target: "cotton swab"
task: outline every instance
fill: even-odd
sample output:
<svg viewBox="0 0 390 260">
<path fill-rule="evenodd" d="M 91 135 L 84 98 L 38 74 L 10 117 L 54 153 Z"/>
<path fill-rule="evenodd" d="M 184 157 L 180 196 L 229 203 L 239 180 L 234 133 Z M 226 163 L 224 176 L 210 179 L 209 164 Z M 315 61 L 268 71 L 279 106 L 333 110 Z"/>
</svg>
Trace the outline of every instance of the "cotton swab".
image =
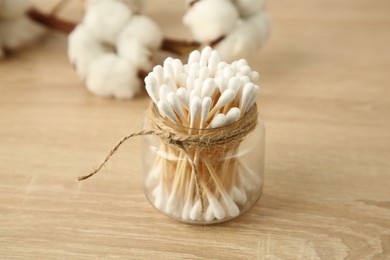
<svg viewBox="0 0 390 260">
<path fill-rule="evenodd" d="M 177 88 L 176 94 L 181 102 L 181 103 L 184 107 L 184 108 L 188 109 L 189 105 L 189 96 L 187 91 L 188 90 L 182 87 L 178 89 Z"/>
<path fill-rule="evenodd" d="M 218 63 L 220 62 L 220 58 L 217 52 L 213 50 L 208 61 L 208 65 L 207 66 L 209 70 L 210 76 L 214 76 L 217 69 Z"/>
<path fill-rule="evenodd" d="M 154 76 L 155 76 L 157 80 L 159 85 L 163 84 L 164 82 L 164 70 L 162 66 L 160 65 L 158 65 L 153 68 L 153 72 L 152 72 Z"/>
<path fill-rule="evenodd" d="M 245 66 L 241 66 L 239 70 L 239 71 L 245 75 L 250 75 L 251 70 L 249 66 L 247 65 L 243 65 Z"/>
<path fill-rule="evenodd" d="M 241 86 L 241 82 L 239 78 L 237 77 L 232 77 L 228 82 L 228 87 L 229 89 L 233 89 L 236 92 L 238 92 Z"/>
<path fill-rule="evenodd" d="M 175 92 L 170 92 L 167 97 L 167 101 L 168 103 L 173 109 L 180 118 L 182 122 L 186 122 L 186 117 L 183 110 L 182 105 L 181 107 L 180 102 L 178 98 L 178 97 Z"/>
<path fill-rule="evenodd" d="M 210 78 L 209 78 L 205 80 L 202 85 L 201 96 L 202 98 L 207 97 L 212 97 L 214 95 L 216 86 L 215 83 L 214 79 Z"/>
<path fill-rule="evenodd" d="M 145 88 L 147 92 L 155 104 L 157 104 L 159 99 L 159 87 L 157 81 L 153 76 L 150 75 L 145 78 Z"/>
<path fill-rule="evenodd" d="M 255 90 L 255 85 L 252 83 L 250 82 L 246 84 L 243 89 L 242 94 L 240 105 L 240 109 L 245 112 L 249 104 L 249 102 L 254 94 Z"/>
<path fill-rule="evenodd" d="M 259 90 L 260 92 L 260 87 L 256 85 L 255 84 L 254 89 L 250 98 L 248 101 L 248 103 L 247 107 L 245 111 L 246 112 L 252 107 L 256 100 L 256 98 L 258 94 Z"/>
<path fill-rule="evenodd" d="M 201 101 L 199 97 L 195 96 L 191 98 L 190 103 L 189 111 L 190 117 L 190 128 L 194 128 L 197 117 L 198 114 L 200 109 L 201 103 Z"/>
<path fill-rule="evenodd" d="M 191 176 L 190 180 L 188 193 L 186 195 L 186 200 L 184 204 L 181 217 L 184 219 L 189 219 L 190 217 L 190 213 L 192 205 L 192 195 L 194 191 L 195 187 L 194 182 L 194 178 L 195 178 L 191 172 Z"/>
<path fill-rule="evenodd" d="M 245 59 L 241 59 L 237 61 L 237 66 L 240 67 L 248 65 L 247 61 Z"/>
<path fill-rule="evenodd" d="M 251 82 L 251 79 L 247 76 L 243 76 L 239 77 L 239 78 L 241 82 L 241 85 L 246 86 L 244 85 L 248 83 Z"/>
<path fill-rule="evenodd" d="M 173 122 L 177 124 L 179 124 L 179 121 L 171 107 L 165 100 L 160 100 L 157 104 L 157 106 L 160 112 L 167 117 Z"/>
<path fill-rule="evenodd" d="M 247 201 L 247 197 L 245 191 L 242 190 L 235 186 L 233 186 L 230 193 L 232 197 L 233 201 L 235 201 L 237 204 L 242 205 Z"/>
<path fill-rule="evenodd" d="M 172 92 L 172 89 L 165 84 L 164 84 L 160 86 L 159 93 L 159 100 L 166 100 L 169 93 Z"/>
<path fill-rule="evenodd" d="M 223 72 L 223 76 L 227 79 L 229 79 L 234 76 L 234 74 L 233 69 L 229 66 L 228 66 L 224 68 Z"/>
<path fill-rule="evenodd" d="M 204 215 L 204 220 L 207 221 L 212 221 L 214 218 L 215 220 L 214 209 L 213 207 L 209 205 Z"/>
<path fill-rule="evenodd" d="M 164 62 L 163 68 L 164 70 L 164 77 L 175 78 L 175 75 L 172 64 L 173 59 L 171 58 L 169 61 L 167 58 Z"/>
<path fill-rule="evenodd" d="M 200 57 L 199 62 L 200 66 L 207 66 L 207 63 L 211 55 L 212 51 L 211 47 L 209 46 L 205 46 L 207 47 L 204 47 L 200 55 Z"/>
<path fill-rule="evenodd" d="M 238 215 L 240 211 L 238 207 L 234 202 L 232 198 L 229 196 L 225 190 L 221 190 L 221 197 L 220 199 L 225 206 L 226 206 L 226 211 L 231 217 L 234 217 Z"/>
<path fill-rule="evenodd" d="M 224 124 L 225 126 L 226 118 L 225 114 L 221 113 L 218 114 L 216 114 L 213 118 L 209 125 L 209 128 L 215 128 L 222 127 Z"/>
<path fill-rule="evenodd" d="M 203 80 L 199 79 L 201 78 L 196 78 L 198 79 L 195 79 L 194 85 L 194 89 L 195 89 L 197 93 L 199 93 L 198 95 L 199 97 L 202 90 Z"/>
<path fill-rule="evenodd" d="M 166 85 L 169 87 L 170 91 L 174 91 L 178 88 L 177 87 L 176 83 L 174 79 L 170 77 L 166 77 L 164 78 L 165 84 Z"/>
<path fill-rule="evenodd" d="M 186 86 L 187 75 L 185 73 L 181 72 L 177 77 L 177 82 L 176 82 L 178 86 L 178 87 L 182 87 L 185 88 Z"/>
<path fill-rule="evenodd" d="M 201 202 L 199 198 L 194 204 L 190 211 L 190 215 L 189 213 L 190 219 L 195 220 L 197 220 L 199 218 L 201 206 Z"/>
<path fill-rule="evenodd" d="M 207 120 L 210 120 L 218 110 L 224 106 L 228 103 L 234 100 L 236 93 L 233 89 L 226 89 L 221 95 L 218 100 L 217 102 L 210 112 L 207 118 Z"/>
<path fill-rule="evenodd" d="M 212 207 L 212 210 L 215 217 L 220 220 L 221 219 L 225 218 L 226 214 L 226 213 L 224 209 L 215 197 L 210 193 L 211 194 L 207 194 L 209 203 L 209 207 Z"/>
<path fill-rule="evenodd" d="M 197 78 L 199 74 L 199 71 L 200 67 L 199 63 L 195 62 L 191 64 L 189 68 L 189 72 L 188 74 L 190 77 Z"/>
<path fill-rule="evenodd" d="M 189 56 L 188 63 L 188 64 L 192 64 L 196 62 L 199 62 L 200 56 L 200 52 L 198 50 L 194 50 L 196 51 L 191 52 Z"/>
<path fill-rule="evenodd" d="M 196 97 L 200 98 L 201 96 L 201 88 L 199 87 L 194 87 L 191 91 L 189 95 L 189 100 L 194 99 L 192 98 Z"/>
<path fill-rule="evenodd" d="M 218 189 L 220 196 L 221 194 L 220 200 L 221 198 L 223 204 L 227 207 L 225 207 L 227 213 L 231 216 L 236 216 L 239 214 L 239 210 L 237 206 L 232 199 L 227 193 L 217 175 L 215 171 L 215 170 L 211 164 L 210 160 L 207 158 L 204 159 L 205 165 L 209 171 L 210 175 L 214 181 L 216 185 L 217 191 Z M 207 192 L 207 187 L 205 188 Z"/>
<path fill-rule="evenodd" d="M 168 213 L 173 215 L 176 216 L 181 215 L 181 214 L 178 209 L 179 209 L 180 200 L 180 196 L 177 196 L 177 190 L 173 190 L 171 194 L 169 196 L 167 201 L 166 206 L 165 208 Z"/>
<path fill-rule="evenodd" d="M 194 87 L 195 78 L 190 76 L 188 76 L 186 82 L 186 89 L 190 92 Z"/>
<path fill-rule="evenodd" d="M 176 79 L 181 72 L 182 74 L 183 69 L 183 65 L 181 61 L 182 60 L 176 59 L 174 59 L 171 63 L 174 74 L 174 76 Z"/>
<path fill-rule="evenodd" d="M 236 121 L 240 118 L 241 114 L 241 110 L 240 109 L 236 107 L 232 107 L 227 113 L 225 119 L 225 125 L 231 124 L 232 123 Z"/>
<path fill-rule="evenodd" d="M 165 196 L 164 191 L 163 182 L 160 182 L 153 191 L 153 193 L 152 193 L 155 198 L 154 205 L 159 209 L 163 209 L 165 200 Z"/>
<path fill-rule="evenodd" d="M 203 82 L 209 75 L 209 69 L 206 67 L 202 67 L 199 71 L 199 76 L 198 78 Z"/>
<path fill-rule="evenodd" d="M 212 101 L 213 100 L 209 97 L 207 95 L 204 99 L 203 97 L 202 104 L 201 116 L 200 123 L 200 128 L 204 128 L 206 119 L 211 107 Z"/>
<path fill-rule="evenodd" d="M 225 77 L 221 76 L 220 76 L 216 78 L 215 77 L 215 81 L 218 87 L 220 93 L 222 93 L 226 90 L 228 85 L 228 81 Z"/>
</svg>

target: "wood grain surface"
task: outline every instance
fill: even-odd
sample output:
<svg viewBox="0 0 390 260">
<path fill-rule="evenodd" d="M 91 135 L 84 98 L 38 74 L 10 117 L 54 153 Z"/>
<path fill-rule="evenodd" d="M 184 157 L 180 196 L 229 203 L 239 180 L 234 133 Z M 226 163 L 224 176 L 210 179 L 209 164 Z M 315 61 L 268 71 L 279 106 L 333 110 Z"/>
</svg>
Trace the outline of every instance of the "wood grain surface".
<svg viewBox="0 0 390 260">
<path fill-rule="evenodd" d="M 267 7 L 272 19 L 272 36 L 262 51 L 254 56 L 251 65 L 260 71 L 262 92 L 259 100 L 260 112 L 266 123 L 266 156 L 265 185 L 262 199 L 248 213 L 230 222 L 211 226 L 195 226 L 180 223 L 157 212 L 148 202 L 143 193 L 140 146 L 140 139 L 135 139 L 122 148 L 101 173 L 86 182 L 78 183 L 76 179 L 96 166 L 115 142 L 126 134 L 139 130 L 149 99 L 144 95 L 130 101 L 97 98 L 87 92 L 66 58 L 66 36 L 53 32 L 37 44 L 0 61 L 0 259 L 287 259 L 390 259 L 390 2 L 385 0 L 326 0 L 268 1 Z M 185 8 L 181 0 L 150 1 L 146 12 L 162 25 L 165 35 L 185 38 L 189 35 L 180 20 Z M 73 3 L 61 15 L 77 20 L 82 15 L 78 6 Z M 56 1 L 36 1 L 41 10 L 49 10 Z"/>
</svg>

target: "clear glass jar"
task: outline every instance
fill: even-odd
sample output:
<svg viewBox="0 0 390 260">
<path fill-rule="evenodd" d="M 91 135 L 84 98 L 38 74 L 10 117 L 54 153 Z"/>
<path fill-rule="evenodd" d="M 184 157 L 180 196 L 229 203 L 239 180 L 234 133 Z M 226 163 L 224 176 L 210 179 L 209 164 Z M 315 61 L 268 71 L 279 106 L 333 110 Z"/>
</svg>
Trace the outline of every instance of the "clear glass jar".
<svg viewBox="0 0 390 260">
<path fill-rule="evenodd" d="M 147 199 L 155 208 L 164 214 L 183 222 L 194 224 L 212 224 L 226 221 L 235 218 L 247 211 L 256 204 L 262 193 L 263 182 L 265 134 L 263 121 L 258 117 L 256 128 L 251 132 L 238 144 L 233 146 L 227 145 L 222 145 L 210 147 L 198 147 L 191 150 L 186 153 L 176 146 L 162 141 L 158 136 L 151 135 L 142 137 L 144 180 L 144 188 Z M 177 126 L 175 131 L 183 131 L 189 134 L 201 134 L 207 131 L 223 131 L 227 126 L 211 129 L 193 129 Z M 145 117 L 144 124 L 144 130 L 153 129 L 153 123 L 149 117 Z M 197 173 L 193 170 L 188 157 L 188 153 L 196 165 Z M 241 124 L 241 119 L 232 124 Z M 198 189 L 198 184 L 202 189 Z"/>
</svg>

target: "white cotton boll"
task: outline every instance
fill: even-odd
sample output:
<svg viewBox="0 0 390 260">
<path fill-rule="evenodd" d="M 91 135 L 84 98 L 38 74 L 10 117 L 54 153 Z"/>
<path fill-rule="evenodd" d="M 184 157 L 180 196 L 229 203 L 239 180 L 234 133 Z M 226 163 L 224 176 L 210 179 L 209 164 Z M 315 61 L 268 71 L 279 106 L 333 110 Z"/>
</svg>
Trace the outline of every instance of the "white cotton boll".
<svg viewBox="0 0 390 260">
<path fill-rule="evenodd" d="M 133 98 L 140 90 L 140 82 L 137 76 L 137 69 L 129 62 L 124 58 L 119 57 L 113 54 L 105 54 L 92 63 L 89 69 L 86 81 L 87 89 L 93 93 L 100 96 L 113 96 L 120 99 Z"/>
<path fill-rule="evenodd" d="M 137 15 L 132 17 L 130 21 L 123 29 L 119 37 L 118 42 L 119 45 L 123 43 L 120 42 L 125 42 L 131 39 L 137 38 L 137 40 L 141 42 L 146 47 L 152 50 L 156 50 L 160 47 L 163 37 L 161 30 L 155 22 L 149 18 L 145 16 L 141 15 Z"/>
<path fill-rule="evenodd" d="M 220 54 L 224 60 L 231 61 L 241 57 L 250 57 L 260 48 L 267 38 L 269 33 L 269 24 L 268 17 L 265 11 L 262 11 L 239 22 L 237 26 L 224 40 L 217 44 L 215 48 Z"/>
<path fill-rule="evenodd" d="M 236 6 L 238 9 L 239 13 L 241 17 L 246 17 L 255 13 L 259 11 L 262 7 L 264 3 L 263 2 L 265 1 L 261 0 L 233 0 L 233 2 Z"/>
<path fill-rule="evenodd" d="M 109 52 L 107 51 L 102 44 L 101 44 L 89 34 L 84 25 L 80 24 L 69 34 L 68 39 L 68 56 L 70 60 L 74 65 L 77 71 L 82 78 L 86 77 L 90 64 L 96 59 L 102 55 Z"/>
<path fill-rule="evenodd" d="M 153 66 L 151 59 L 152 54 L 150 50 L 146 48 L 145 47 L 137 38 L 130 38 L 124 41 L 119 41 L 118 45 L 117 46 L 117 52 L 119 56 L 127 59 L 139 69 L 141 69 L 145 71 L 149 71 Z"/>
<path fill-rule="evenodd" d="M 4 48 L 12 50 L 17 49 L 29 44 L 41 36 L 42 36 L 45 31 L 43 27 L 34 23 L 24 16 L 14 19 L 8 20 L 4 20 L 0 22 L 0 37 L 2 41 L 2 45 L 0 48 Z"/>
<path fill-rule="evenodd" d="M 0 18 L 7 19 L 18 17 L 24 15 L 31 5 L 30 1 L 26 0 L 2 0 L 4 1 L 0 1 Z"/>
<path fill-rule="evenodd" d="M 85 15 L 83 21 L 88 31 L 97 39 L 104 42 L 108 43 L 115 44 L 118 38 L 120 33 L 126 24 L 129 20 L 132 14 L 130 10 L 127 5 L 117 0 L 113 1 L 98 1 L 94 2 L 89 6 Z"/>
<path fill-rule="evenodd" d="M 183 19 L 185 25 L 189 26 L 195 39 L 202 42 L 210 42 L 217 39 L 222 36 L 228 34 L 235 26 L 238 20 L 239 16 L 237 9 L 234 6 L 231 1 L 225 0 L 203 0 L 197 2 L 192 6 L 189 9 Z"/>
</svg>

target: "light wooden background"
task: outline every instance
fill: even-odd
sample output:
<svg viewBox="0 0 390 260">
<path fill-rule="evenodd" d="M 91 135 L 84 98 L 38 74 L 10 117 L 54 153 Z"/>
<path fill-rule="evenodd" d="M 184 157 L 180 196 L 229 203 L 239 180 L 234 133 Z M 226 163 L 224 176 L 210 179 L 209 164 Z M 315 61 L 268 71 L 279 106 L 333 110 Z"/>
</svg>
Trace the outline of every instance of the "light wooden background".
<svg viewBox="0 0 390 260">
<path fill-rule="evenodd" d="M 38 44 L 7 59 L 0 61 L 0 258 L 45 259 L 341 259 L 390 259 L 390 2 L 385 0 L 299 0 L 295 1 L 281 0 L 267 3 L 273 25 L 272 37 L 262 51 L 257 54 L 251 64 L 260 71 L 262 92 L 259 101 L 261 114 L 266 124 L 266 179 L 264 193 L 259 203 L 245 215 L 227 223 L 211 226 L 195 226 L 183 224 L 164 216 L 153 209 L 144 197 L 142 182 L 140 140 L 135 139 L 120 150 L 101 174 L 80 184 L 76 180 L 77 176 L 84 174 L 97 164 L 116 141 L 126 134 L 140 129 L 144 111 L 149 101 L 145 95 L 131 101 L 120 101 L 95 97 L 88 93 L 68 62 L 66 55 L 66 37 L 58 33 L 51 34 Z M 167 36 L 188 36 L 180 22 L 184 7 L 182 1 L 150 1 L 146 12 L 162 25 Z M 69 7 L 62 15 L 78 19 L 80 11 Z M 54 1 L 36 1 L 43 10 L 49 10 Z"/>
</svg>

